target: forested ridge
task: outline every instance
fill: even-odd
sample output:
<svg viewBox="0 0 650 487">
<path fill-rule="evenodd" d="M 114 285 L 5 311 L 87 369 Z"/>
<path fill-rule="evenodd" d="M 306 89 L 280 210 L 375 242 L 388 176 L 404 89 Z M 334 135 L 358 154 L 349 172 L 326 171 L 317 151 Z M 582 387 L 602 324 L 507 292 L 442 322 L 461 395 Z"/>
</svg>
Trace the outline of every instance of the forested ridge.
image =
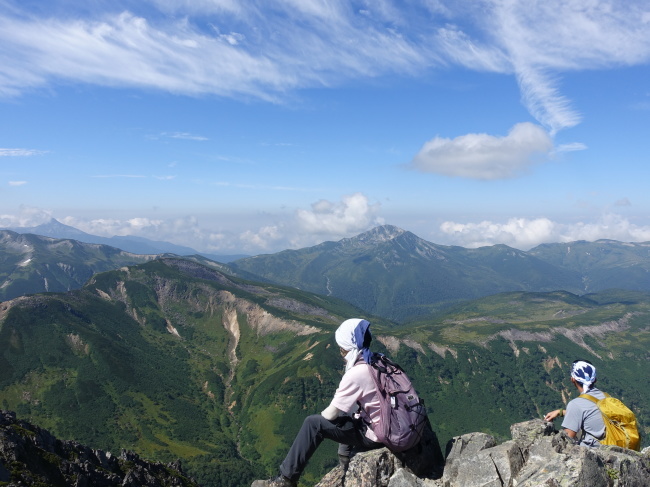
<svg viewBox="0 0 650 487">
<path fill-rule="evenodd" d="M 345 302 L 284 287 L 241 280 L 188 260 L 160 259 L 149 263 L 96 275 L 82 290 L 62 294 L 50 293 L 19 298 L 0 304 L 0 405 L 62 437 L 112 452 L 127 448 L 148 459 L 169 462 L 181 457 L 188 473 L 203 485 L 244 485 L 253 478 L 274 474 L 304 417 L 326 407 L 338 383 L 343 367 L 332 333 L 343 319 L 365 314 Z M 429 410 L 431 422 L 443 446 L 450 437 L 478 430 L 506 439 L 510 424 L 534 418 L 559 407 L 575 394 L 568 380 L 568 364 L 577 357 L 588 358 L 598 366 L 600 388 L 625 401 L 638 415 L 645 437 L 650 400 L 647 389 L 639 386 L 647 379 L 650 298 L 645 293 L 616 291 L 580 297 L 570 293 L 506 293 L 464 303 L 434 317 L 401 326 L 369 315 L 375 337 L 371 349 L 389 354 L 408 371 Z M 335 445 L 328 445 L 318 451 L 303 479 L 308 485 L 336 463 Z"/>
</svg>

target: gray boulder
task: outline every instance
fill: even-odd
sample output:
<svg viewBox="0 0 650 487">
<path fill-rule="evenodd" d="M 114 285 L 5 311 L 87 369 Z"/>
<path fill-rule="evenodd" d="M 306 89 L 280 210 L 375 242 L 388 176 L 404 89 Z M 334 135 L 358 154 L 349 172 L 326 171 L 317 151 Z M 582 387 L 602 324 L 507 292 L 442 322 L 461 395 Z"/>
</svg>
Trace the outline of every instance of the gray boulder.
<svg viewBox="0 0 650 487">
<path fill-rule="evenodd" d="M 440 477 L 441 460 L 432 444 L 432 436 L 427 447 L 410 453 L 410 464 L 419 467 L 427 465 L 426 469 L 414 472 L 406 460 L 408 455 L 395 455 L 385 448 L 355 455 L 346 473 L 338 466 L 322 479 L 317 487 L 531 487 L 535 486 L 558 487 L 650 487 L 650 452 L 647 448 L 641 453 L 617 447 L 604 446 L 594 449 L 578 446 L 563 432 L 556 431 L 552 424 L 538 419 L 515 424 L 511 428 L 512 439 L 498 445 L 492 436 L 482 433 L 471 433 L 453 438 L 447 445 L 444 471 Z M 427 458 L 416 460 L 417 454 Z"/>
<path fill-rule="evenodd" d="M 468 462 L 473 462 L 479 452 L 496 446 L 496 441 L 493 436 L 483 433 L 471 433 L 452 438 L 448 444 L 446 450 L 446 460 L 443 477 L 443 484 L 449 486 L 453 480 L 457 477 L 460 469 L 464 468 L 464 464 Z"/>
</svg>

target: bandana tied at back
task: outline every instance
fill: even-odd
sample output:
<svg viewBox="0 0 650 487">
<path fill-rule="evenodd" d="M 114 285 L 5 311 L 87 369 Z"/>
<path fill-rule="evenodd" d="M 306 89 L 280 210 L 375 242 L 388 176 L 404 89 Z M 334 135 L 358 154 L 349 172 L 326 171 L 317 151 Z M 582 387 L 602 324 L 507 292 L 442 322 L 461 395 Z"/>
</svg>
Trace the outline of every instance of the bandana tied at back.
<svg viewBox="0 0 650 487">
<path fill-rule="evenodd" d="M 591 388 L 593 384 L 596 380 L 596 369 L 593 365 L 586 361 L 577 360 L 573 363 L 571 371 L 571 377 L 578 382 L 582 384 L 583 389 L 583 393 L 585 393 Z"/>
<path fill-rule="evenodd" d="M 367 364 L 371 363 L 372 352 L 368 348 L 372 339 L 369 328 L 370 324 L 366 319 L 347 319 L 340 325 L 335 334 L 336 341 L 339 347 L 349 352 L 345 355 L 346 365 L 346 371 L 350 369 L 356 362 L 361 353 Z"/>
</svg>

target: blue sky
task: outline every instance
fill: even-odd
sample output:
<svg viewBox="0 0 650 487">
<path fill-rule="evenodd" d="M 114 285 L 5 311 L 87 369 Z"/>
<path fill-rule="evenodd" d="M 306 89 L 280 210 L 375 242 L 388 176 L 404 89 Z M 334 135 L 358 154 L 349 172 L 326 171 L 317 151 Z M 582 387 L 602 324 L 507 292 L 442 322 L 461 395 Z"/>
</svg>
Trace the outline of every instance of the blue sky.
<svg viewBox="0 0 650 487">
<path fill-rule="evenodd" d="M 52 218 L 97 235 L 135 235 L 182 244 L 209 253 L 269 253 L 353 236 L 380 224 L 393 224 L 435 243 L 471 247 L 501 243 L 526 250 L 540 243 L 609 238 L 624 241 L 650 241 L 650 5 L 640 1 L 389 0 L 359 1 L 295 0 L 130 0 L 77 2 L 70 0 L 0 0 L 0 226 L 34 226 Z"/>
</svg>

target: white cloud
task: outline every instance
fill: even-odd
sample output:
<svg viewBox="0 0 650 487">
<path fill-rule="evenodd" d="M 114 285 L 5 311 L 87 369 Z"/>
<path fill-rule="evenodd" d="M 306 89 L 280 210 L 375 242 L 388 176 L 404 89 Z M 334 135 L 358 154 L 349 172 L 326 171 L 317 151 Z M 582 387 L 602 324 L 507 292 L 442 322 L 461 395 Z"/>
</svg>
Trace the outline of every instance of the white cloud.
<svg viewBox="0 0 650 487">
<path fill-rule="evenodd" d="M 366 230 L 373 226 L 384 222 L 377 215 L 380 208 L 380 203 L 370 204 L 367 197 L 359 192 L 355 194 L 343 197 L 341 202 L 336 203 L 324 200 L 319 201 L 313 204 L 311 210 L 298 210 L 296 214 L 298 225 L 305 232 L 318 235 L 347 236 Z"/>
<path fill-rule="evenodd" d="M 157 13 L 145 18 L 126 11 L 121 13 L 97 12 L 95 18 L 85 19 L 71 15 L 67 18 L 0 15 L 0 40 L 4 49 L 0 57 L 0 94 L 14 96 L 28 89 L 38 88 L 62 80 L 103 85 L 151 88 L 185 94 L 215 94 L 225 96 L 251 96 L 274 101 L 289 90 L 303 87 L 328 85 L 337 80 L 395 72 L 411 72 L 428 63 L 423 49 L 398 33 L 386 28 L 383 22 L 370 22 L 343 4 L 306 3 L 282 2 L 257 6 L 252 2 L 248 6 L 228 12 L 234 16 L 219 16 L 206 1 L 198 7 L 185 3 L 176 9 L 166 2 L 159 2 L 175 10 L 173 15 L 161 16 Z M 223 23 L 228 34 L 221 34 L 215 23 Z M 227 25 L 238 26 L 247 31 L 231 30 Z"/>
<path fill-rule="evenodd" d="M 31 149 L 13 148 L 0 148 L 0 157 L 26 157 L 40 155 L 44 154 L 48 151 L 43 151 Z"/>
<path fill-rule="evenodd" d="M 31 89 L 45 87 L 62 80 L 103 85 L 150 88 L 185 94 L 215 94 L 223 96 L 252 96 L 273 102 L 296 88 L 330 86 L 344 80 L 395 73 L 412 74 L 425 69 L 458 65 L 471 69 L 514 75 L 519 83 L 523 102 L 533 116 L 553 134 L 580 122 L 581 115 L 561 92 L 562 73 L 643 64 L 650 60 L 650 38 L 647 34 L 648 3 L 638 0 L 548 0 L 544 2 L 481 0 L 472 3 L 440 0 L 357 2 L 310 0 L 247 1 L 221 0 L 149 0 L 150 11 L 146 18 L 140 3 L 129 0 L 96 11 L 88 18 L 88 9 L 74 10 L 74 5 L 66 2 L 64 10 L 54 8 L 40 19 L 36 13 L 24 14 L 19 0 L 5 0 L 6 7 L 0 17 L 0 95 L 15 96 Z M 65 11 L 67 15 L 56 18 L 56 10 Z"/>
<path fill-rule="evenodd" d="M 561 92 L 561 73 L 574 71 L 604 69 L 647 63 L 650 58 L 650 37 L 647 33 L 648 4 L 641 1 L 609 0 L 578 1 L 552 0 L 541 2 L 525 2 L 494 0 L 482 0 L 469 11 L 465 2 L 446 3 L 453 12 L 449 16 L 464 27 L 452 24 L 439 29 L 437 44 L 444 55 L 452 62 L 474 70 L 494 71 L 514 75 L 519 83 L 523 102 L 531 114 L 553 134 L 580 122 L 581 115 Z M 468 19 L 469 12 L 476 12 L 474 19 Z"/>
<path fill-rule="evenodd" d="M 95 175 L 90 177 L 103 179 L 118 178 L 143 178 L 147 177 L 143 175 L 127 174 L 115 174 L 111 175 Z"/>
<path fill-rule="evenodd" d="M 52 217 L 53 213 L 51 210 L 21 205 L 18 210 L 18 214 L 0 214 L 0 227 L 30 227 L 39 225 L 50 221 Z"/>
<path fill-rule="evenodd" d="M 240 234 L 238 238 L 241 243 L 243 251 L 247 252 L 254 251 L 252 253 L 267 252 L 274 248 L 287 242 L 289 236 L 284 232 L 284 225 L 267 225 L 255 231 L 249 230 Z"/>
<path fill-rule="evenodd" d="M 198 141 L 205 141 L 210 140 L 206 137 L 189 133 L 181 132 L 175 132 L 173 133 L 166 133 L 160 134 L 164 137 L 179 139 Z"/>
<path fill-rule="evenodd" d="M 134 235 L 157 240 L 185 238 L 189 240 L 192 236 L 192 229 L 196 227 L 196 220 L 191 217 L 184 219 L 163 219 L 139 217 L 127 219 L 109 218 L 85 219 L 71 216 L 67 216 L 60 219 L 62 223 L 79 229 L 87 233 L 105 237 Z"/>
<path fill-rule="evenodd" d="M 334 202 L 322 200 L 313 203 L 310 210 L 298 209 L 291 218 L 281 219 L 270 225 L 265 225 L 256 230 L 248 230 L 238 234 L 239 246 L 238 252 L 250 253 L 271 252 L 289 248 L 295 249 L 312 246 L 325 241 L 334 241 L 361 233 L 385 222 L 379 215 L 380 203 L 370 204 L 367 197 L 361 193 L 356 193 L 342 198 L 340 202 Z"/>
<path fill-rule="evenodd" d="M 518 248 L 529 248 L 543 242 L 558 241 L 557 224 L 546 218 L 530 220 L 522 218 L 513 218 L 504 223 L 500 223 L 489 221 L 482 221 L 478 223 L 460 223 L 448 221 L 441 224 L 440 229 L 450 242 L 461 246 L 473 248 L 501 243 Z"/>
<path fill-rule="evenodd" d="M 252 218 L 237 223 L 240 229 L 227 231 L 212 229 L 200 224 L 198 217 L 190 216 L 175 219 L 138 217 L 127 219 L 103 218 L 88 220 L 82 218 L 69 216 L 61 218 L 61 222 L 91 234 L 109 237 L 115 235 L 123 236 L 134 235 L 156 240 L 170 241 L 176 244 L 188 246 L 200 251 L 212 253 L 255 254 L 267 252 L 275 252 L 289 248 L 301 248 L 318 244 L 325 240 L 338 240 L 345 237 L 350 237 L 384 223 L 379 216 L 380 203 L 370 204 L 367 197 L 359 192 L 342 198 L 338 203 L 322 200 L 313 204 L 310 210 L 300 209 L 287 216 L 266 215 L 265 219 L 274 221 L 255 227 Z"/>
<path fill-rule="evenodd" d="M 437 31 L 437 44 L 440 48 L 443 55 L 449 58 L 454 64 L 458 64 L 476 70 L 510 74 L 514 72 L 514 68 L 511 61 L 508 57 L 506 52 L 498 45 L 478 42 L 473 39 L 466 33 L 460 30 L 457 26 L 451 25 L 446 25 Z"/>
<path fill-rule="evenodd" d="M 546 218 L 529 219 L 523 218 L 512 218 L 505 222 L 483 221 L 476 223 L 443 222 L 440 226 L 441 236 L 447 243 L 472 248 L 497 244 L 499 243 L 526 250 L 543 243 L 562 242 L 570 242 L 580 240 L 593 241 L 601 239 L 609 239 L 627 242 L 641 242 L 650 241 L 650 226 L 634 224 L 624 217 L 613 213 L 608 213 L 593 222 L 559 223 Z"/>
<path fill-rule="evenodd" d="M 86 219 L 74 216 L 56 217 L 61 222 L 91 234 L 108 237 L 132 235 L 191 247 L 201 252 L 220 254 L 249 254 L 272 253 L 291 248 L 296 249 L 312 246 L 325 241 L 337 241 L 343 238 L 352 237 L 385 222 L 378 215 L 380 209 L 379 204 L 371 205 L 365 195 L 357 193 L 343 198 L 340 202 L 320 201 L 313 204 L 310 210 L 299 210 L 287 216 L 263 215 L 263 224 L 256 224 L 253 216 L 237 217 L 239 229 L 232 228 L 228 231 L 213 228 L 203 223 L 195 216 L 172 218 L 135 217 L 122 219 L 114 218 Z M 471 248 L 500 244 L 527 250 L 542 243 L 586 240 L 611 239 L 626 242 L 650 242 L 650 225 L 635 224 L 622 215 L 610 212 L 593 221 L 562 222 L 543 217 L 537 218 L 511 218 L 504 221 L 485 220 L 477 222 L 444 221 L 432 236 L 422 237 L 439 244 L 456 245 Z M 54 215 L 52 211 L 40 208 L 21 206 L 16 214 L 0 214 L 0 227 L 30 227 L 49 222 Z M 623 198 L 621 202 L 625 206 L 627 200 Z"/>
<path fill-rule="evenodd" d="M 7 183 L 11 186 L 21 186 L 27 184 L 27 181 L 10 181 Z"/>
<path fill-rule="evenodd" d="M 147 0 L 152 4 L 156 5 L 162 10 L 168 12 L 193 13 L 217 13 L 242 14 L 244 9 L 239 0 Z"/>
<path fill-rule="evenodd" d="M 509 178 L 519 175 L 552 151 L 553 143 L 549 135 L 539 126 L 527 122 L 515 125 L 505 138 L 484 134 L 468 134 L 452 139 L 437 137 L 427 142 L 413 159 L 411 165 L 415 170 L 453 176 L 487 180 Z"/>
<path fill-rule="evenodd" d="M 21 90 L 21 85 L 26 88 L 43 86 L 59 79 L 111 86 L 130 86 L 152 88 L 185 94 L 208 93 L 231 95 L 238 93 L 252 94 L 264 98 L 270 98 L 260 86 L 272 86 L 277 83 L 290 84 L 290 79 L 282 75 L 267 58 L 250 54 L 199 32 L 185 22 L 155 27 L 146 19 L 126 12 L 118 15 L 105 15 L 102 19 L 82 20 L 52 19 L 34 20 L 0 18 L 0 38 L 8 53 L 16 53 L 11 59 L 11 71 L 0 70 L 0 92 L 11 93 Z M 30 73 L 27 81 L 23 73 Z"/>
<path fill-rule="evenodd" d="M 588 148 L 585 144 L 577 142 L 573 142 L 575 143 L 562 144 L 557 146 L 556 148 L 556 152 L 568 152 L 585 150 Z"/>
<path fill-rule="evenodd" d="M 235 46 L 239 44 L 244 40 L 245 40 L 245 36 L 242 35 L 237 33 L 232 32 L 228 34 L 222 34 L 218 37 L 223 40 L 229 44 Z"/>
<path fill-rule="evenodd" d="M 582 117 L 571 106 L 570 101 L 560 94 L 555 81 L 549 77 L 545 71 L 537 67 L 521 66 L 517 69 L 517 77 L 522 94 L 522 98 L 530 113 L 541 123 L 550 129 L 550 133 L 554 134 L 561 129 L 572 127 L 580 123 Z"/>
</svg>

